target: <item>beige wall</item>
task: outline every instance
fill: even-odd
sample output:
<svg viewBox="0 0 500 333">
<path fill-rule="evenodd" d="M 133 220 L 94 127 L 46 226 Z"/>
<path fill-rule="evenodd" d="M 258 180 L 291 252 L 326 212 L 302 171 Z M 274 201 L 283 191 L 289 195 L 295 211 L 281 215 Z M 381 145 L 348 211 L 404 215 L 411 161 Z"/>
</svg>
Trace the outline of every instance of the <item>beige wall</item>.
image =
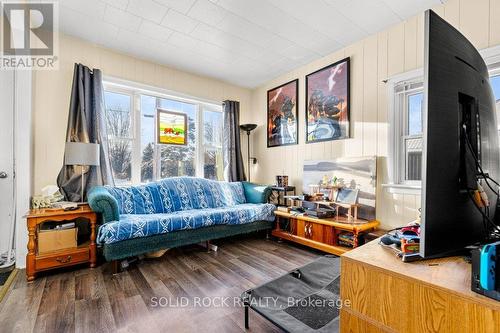
<svg viewBox="0 0 500 333">
<path fill-rule="evenodd" d="M 412 70 L 423 66 L 423 13 L 389 29 L 367 38 L 343 49 L 279 77 L 254 90 L 252 94 L 252 120 L 260 125 L 253 135 L 253 154 L 260 161 L 252 170 L 253 179 L 263 182 L 273 182 L 275 175 L 283 173 L 291 177 L 291 183 L 301 189 L 302 169 L 303 161 L 310 159 L 325 159 L 343 156 L 362 156 L 375 155 L 379 156 L 378 168 L 377 217 L 385 229 L 401 225 L 415 219 L 420 203 L 420 196 L 413 195 L 391 194 L 380 186 L 388 181 L 386 159 L 388 152 L 388 101 L 386 87 L 382 80 L 400 73 Z M 304 112 L 305 108 L 305 75 L 345 57 L 351 57 L 351 119 L 352 139 L 310 144 L 305 144 Z M 448 0 L 446 4 L 438 6 L 433 10 L 457 27 L 480 49 L 500 44 L 500 0 Z M 299 144 L 293 146 L 266 148 L 266 91 L 271 88 L 299 77 Z"/>
<path fill-rule="evenodd" d="M 220 81 L 184 72 L 124 55 L 69 36 L 60 34 L 60 62 L 58 71 L 39 71 L 35 72 L 33 84 L 33 178 L 32 192 L 36 194 L 46 185 L 55 184 L 57 175 L 62 165 L 70 95 L 74 62 L 80 62 L 92 68 L 100 68 L 105 75 L 138 82 L 197 97 L 220 102 L 226 99 L 233 99 L 241 102 L 242 121 L 246 120 L 244 115 L 249 115 L 251 91 Z"/>
<path fill-rule="evenodd" d="M 413 195 L 394 195 L 381 188 L 380 184 L 387 182 L 388 119 L 388 105 L 386 88 L 382 80 L 393 75 L 421 67 L 423 63 L 423 14 L 391 28 L 279 77 L 252 91 L 220 81 L 184 72 L 124 55 L 66 35 L 60 34 L 60 69 L 56 71 L 39 71 L 34 74 L 33 95 L 33 177 L 32 192 L 36 195 L 44 185 L 54 184 L 62 162 L 73 67 L 74 62 L 80 62 L 90 67 L 100 68 L 104 74 L 215 101 L 233 99 L 241 101 L 241 122 L 254 122 L 261 125 L 253 134 L 252 154 L 258 158 L 259 163 L 252 167 L 252 179 L 264 182 L 273 182 L 275 175 L 283 172 L 291 176 L 291 183 L 301 188 L 302 168 L 303 160 L 346 156 L 379 155 L 378 172 L 377 215 L 384 228 L 401 225 L 415 218 L 421 197 Z M 304 125 L 305 75 L 347 56 L 351 57 L 351 117 L 352 139 L 311 144 L 304 144 Z M 479 49 L 500 44 L 500 0 L 448 0 L 446 4 L 435 8 L 438 13 L 461 30 Z M 266 90 L 295 78 L 300 79 L 299 98 L 299 145 L 267 149 L 265 132 L 266 114 Z M 246 152 L 246 137 L 242 138 L 243 152 Z"/>
</svg>

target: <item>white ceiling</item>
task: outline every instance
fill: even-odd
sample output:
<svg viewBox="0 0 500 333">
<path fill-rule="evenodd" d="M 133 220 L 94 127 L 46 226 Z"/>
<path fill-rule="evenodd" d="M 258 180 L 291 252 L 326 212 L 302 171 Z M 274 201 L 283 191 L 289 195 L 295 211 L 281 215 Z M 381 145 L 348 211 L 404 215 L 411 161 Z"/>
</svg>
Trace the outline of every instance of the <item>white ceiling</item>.
<svg viewBox="0 0 500 333">
<path fill-rule="evenodd" d="M 135 56 L 191 72 L 212 77 L 245 87 L 254 87 L 291 70 L 335 51 L 345 46 L 397 23 L 441 2 L 440 0 L 60 0 L 60 29 L 65 33 Z"/>
</svg>

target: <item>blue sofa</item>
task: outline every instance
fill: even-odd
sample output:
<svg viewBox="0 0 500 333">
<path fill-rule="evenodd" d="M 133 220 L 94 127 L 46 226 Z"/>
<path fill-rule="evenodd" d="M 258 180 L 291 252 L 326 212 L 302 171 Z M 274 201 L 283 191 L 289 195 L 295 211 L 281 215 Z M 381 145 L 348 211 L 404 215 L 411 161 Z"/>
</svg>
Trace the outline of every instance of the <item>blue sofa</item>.
<svg viewBox="0 0 500 333">
<path fill-rule="evenodd" d="M 107 261 L 113 261 L 163 249 L 192 244 L 215 239 L 272 228 L 275 206 L 266 202 L 270 193 L 270 187 L 246 182 L 224 182 L 191 177 L 174 177 L 138 186 L 120 187 L 98 186 L 91 189 L 88 194 L 89 206 L 103 217 L 98 230 L 97 243 L 102 246 L 104 256 Z"/>
</svg>

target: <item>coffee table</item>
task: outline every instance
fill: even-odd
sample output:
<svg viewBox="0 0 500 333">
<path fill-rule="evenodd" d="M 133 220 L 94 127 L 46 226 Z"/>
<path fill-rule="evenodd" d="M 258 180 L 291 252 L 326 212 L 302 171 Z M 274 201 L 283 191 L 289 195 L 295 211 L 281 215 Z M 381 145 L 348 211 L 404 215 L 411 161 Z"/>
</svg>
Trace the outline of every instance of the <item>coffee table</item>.
<svg viewBox="0 0 500 333">
<path fill-rule="evenodd" d="M 246 291 L 241 295 L 245 309 L 245 328 L 249 328 L 248 314 L 250 309 L 255 311 L 275 325 L 287 332 L 336 332 L 339 328 L 339 315 L 341 304 L 340 295 L 340 258 L 332 255 L 325 255 L 306 265 L 298 268 L 284 275 L 257 287 Z"/>
</svg>

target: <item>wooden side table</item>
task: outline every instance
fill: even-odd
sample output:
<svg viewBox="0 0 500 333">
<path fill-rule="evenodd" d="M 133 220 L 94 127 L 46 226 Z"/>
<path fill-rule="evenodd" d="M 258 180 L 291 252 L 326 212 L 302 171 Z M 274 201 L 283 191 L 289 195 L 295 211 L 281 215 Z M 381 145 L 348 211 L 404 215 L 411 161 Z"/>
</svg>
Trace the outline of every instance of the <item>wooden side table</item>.
<svg viewBox="0 0 500 333">
<path fill-rule="evenodd" d="M 29 239 L 27 247 L 28 251 L 26 258 L 26 273 L 28 281 L 34 281 L 37 272 L 84 263 L 89 263 L 91 268 L 96 266 L 96 228 L 97 218 L 96 213 L 92 211 L 88 205 L 82 205 L 77 210 L 69 211 L 65 211 L 61 209 L 48 209 L 32 210 L 26 215 Z M 88 220 L 90 225 L 90 240 L 74 248 L 64 249 L 42 254 L 38 254 L 38 226 L 43 223 L 49 221 L 61 221 L 74 220 L 78 218 L 83 218 Z"/>
</svg>

